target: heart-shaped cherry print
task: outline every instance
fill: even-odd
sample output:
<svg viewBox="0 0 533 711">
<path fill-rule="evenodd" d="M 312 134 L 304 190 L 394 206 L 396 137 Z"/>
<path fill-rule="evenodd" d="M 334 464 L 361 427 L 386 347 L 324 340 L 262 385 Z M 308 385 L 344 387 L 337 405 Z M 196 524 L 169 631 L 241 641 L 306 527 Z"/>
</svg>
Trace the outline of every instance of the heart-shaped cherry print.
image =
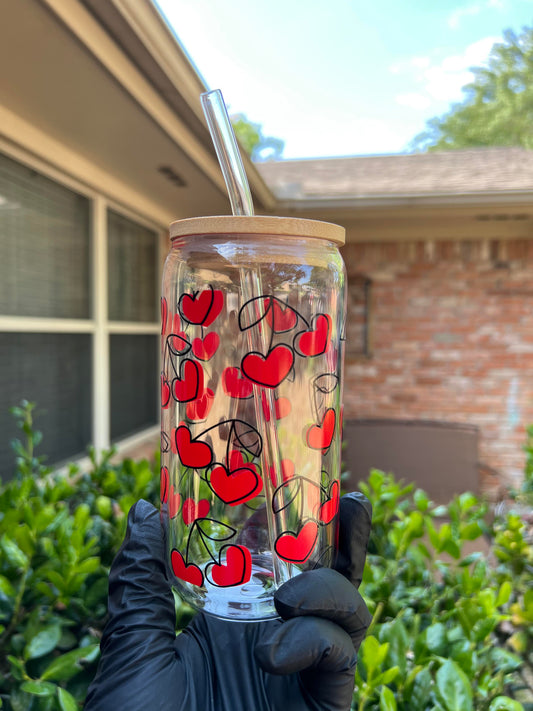
<svg viewBox="0 0 533 711">
<path fill-rule="evenodd" d="M 200 441 L 193 440 L 189 429 L 186 425 L 181 425 L 173 431 L 173 436 L 176 451 L 183 465 L 187 467 L 200 469 L 208 466 L 212 463 L 213 454 L 209 445 Z"/>
<path fill-rule="evenodd" d="M 294 477 L 295 471 L 295 466 L 293 461 L 289 459 L 283 459 L 281 462 L 281 470 L 282 478 L 283 482 L 286 482 Z M 273 487 L 277 487 L 281 482 L 277 481 L 277 479 L 274 466 L 272 464 L 269 469 L 269 473 L 270 477 Z"/>
<path fill-rule="evenodd" d="M 241 545 L 229 544 L 221 548 L 219 558 L 219 563 L 210 564 L 206 569 L 206 575 L 209 581 L 214 585 L 220 587 L 229 587 L 244 584 L 250 580 L 252 568 L 252 559 L 251 554 L 248 548 Z M 222 560 L 225 553 L 225 562 Z"/>
<path fill-rule="evenodd" d="M 221 311 L 223 306 L 223 294 L 221 290 L 216 290 L 212 288 L 191 294 L 184 294 L 180 297 L 179 304 L 179 309 L 182 317 L 191 324 L 200 325 L 207 327 L 212 324 Z"/>
<path fill-rule="evenodd" d="M 202 421 L 207 418 L 214 402 L 214 392 L 210 388 L 206 388 L 203 394 L 198 398 L 187 403 L 186 410 L 186 415 L 189 420 Z"/>
<path fill-rule="evenodd" d="M 318 516 L 320 521 L 324 524 L 329 524 L 338 512 L 340 503 L 340 486 L 338 480 L 334 480 L 330 486 L 329 497 L 320 507 Z"/>
<path fill-rule="evenodd" d="M 179 402 L 188 402 L 194 400 L 203 394 L 204 386 L 204 374 L 203 367 L 198 363 L 191 359 L 184 359 L 180 365 L 180 375 L 173 380 L 172 385 L 174 398 Z"/>
<path fill-rule="evenodd" d="M 170 488 L 168 496 L 168 514 L 170 519 L 173 519 L 177 514 L 179 510 L 181 501 L 181 497 L 179 493 L 175 491 L 173 485 L 170 485 Z"/>
<path fill-rule="evenodd" d="M 278 556 L 287 562 L 303 564 L 308 560 L 312 553 L 315 546 L 318 534 L 318 524 L 311 520 L 304 524 L 298 533 L 288 532 L 282 533 L 275 542 L 275 550 Z"/>
<path fill-rule="evenodd" d="M 181 553 L 175 549 L 171 552 L 171 565 L 175 576 L 181 580 L 197 586 L 201 587 L 203 583 L 203 575 L 201 569 L 197 566 L 193 564 L 186 564 Z"/>
<path fill-rule="evenodd" d="M 323 354 L 329 349 L 331 341 L 332 329 L 332 322 L 331 317 L 327 314 L 319 314 L 313 317 L 311 328 L 296 335 L 294 341 L 295 350 L 301 355 L 311 357 Z"/>
<path fill-rule="evenodd" d="M 168 498 L 169 488 L 169 474 L 168 467 L 162 466 L 160 470 L 160 499 L 161 503 L 166 503 Z"/>
<path fill-rule="evenodd" d="M 276 419 L 281 419 L 291 413 L 291 404 L 289 399 L 284 397 L 274 398 L 274 406 L 276 414 Z M 271 417 L 270 408 L 266 393 L 263 389 L 261 392 L 261 404 L 266 423 L 269 422 Z"/>
<path fill-rule="evenodd" d="M 188 525 L 199 518 L 204 518 L 208 515 L 210 508 L 210 502 L 206 499 L 202 499 L 197 502 L 192 498 L 188 498 L 183 502 L 182 513 L 182 517 L 185 524 Z"/>
<path fill-rule="evenodd" d="M 220 499 L 230 506 L 235 506 L 244 503 L 258 495 L 262 490 L 263 484 L 262 480 L 254 464 L 247 464 L 238 468 L 228 469 L 222 465 L 215 466 L 211 472 L 209 482 L 211 488 Z"/>
<path fill-rule="evenodd" d="M 276 333 L 281 333 L 289 331 L 296 325 L 298 317 L 296 312 L 290 307 L 275 299 L 271 299 L 271 303 L 266 315 L 267 322 L 271 328 Z"/>
<path fill-rule="evenodd" d="M 247 379 L 242 377 L 240 369 L 237 367 L 226 367 L 222 373 L 222 385 L 225 393 L 231 397 L 239 399 L 245 399 L 252 396 L 253 388 L 253 384 Z"/>
<path fill-rule="evenodd" d="M 170 403 L 171 391 L 170 385 L 165 375 L 161 374 L 161 406 L 163 409 L 167 409 Z"/>
<path fill-rule="evenodd" d="M 278 386 L 288 375 L 293 365 L 294 359 L 293 351 L 287 345 L 279 344 L 270 350 L 265 357 L 262 353 L 250 352 L 243 357 L 241 364 L 241 369 L 245 376 L 254 382 L 265 387 L 274 388 Z"/>
<path fill-rule="evenodd" d="M 198 337 L 193 340 L 192 345 L 192 351 L 196 358 L 203 361 L 207 361 L 211 359 L 218 349 L 220 341 L 219 335 L 215 332 L 210 332 L 203 338 Z"/>
<path fill-rule="evenodd" d="M 307 431 L 306 436 L 306 441 L 308 446 L 313 449 L 320 450 L 325 454 L 330 446 L 335 432 L 335 411 L 332 407 L 325 411 L 320 425 L 311 425 Z"/>
<path fill-rule="evenodd" d="M 278 420 L 283 418 L 289 415 L 291 411 L 292 407 L 289 399 L 284 397 L 280 397 L 275 400 L 275 405 L 276 417 Z"/>
</svg>

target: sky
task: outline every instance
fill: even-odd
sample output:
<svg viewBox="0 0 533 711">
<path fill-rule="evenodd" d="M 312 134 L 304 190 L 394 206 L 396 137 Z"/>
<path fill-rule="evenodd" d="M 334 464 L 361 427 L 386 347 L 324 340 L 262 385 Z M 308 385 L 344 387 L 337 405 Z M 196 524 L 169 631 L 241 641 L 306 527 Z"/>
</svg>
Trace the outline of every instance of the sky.
<svg viewBox="0 0 533 711">
<path fill-rule="evenodd" d="M 411 140 L 424 129 L 427 119 L 444 114 L 453 104 L 463 99 L 461 88 L 473 78 L 469 67 L 483 65 L 494 43 L 502 40 L 502 32 L 509 27 L 518 33 L 524 26 L 533 26 L 533 0 L 267 0 L 155 0 L 209 89 L 221 89 L 230 114 L 243 113 L 250 121 L 261 124 L 264 135 L 284 139 L 283 159 L 400 153 L 407 150 Z"/>
</svg>

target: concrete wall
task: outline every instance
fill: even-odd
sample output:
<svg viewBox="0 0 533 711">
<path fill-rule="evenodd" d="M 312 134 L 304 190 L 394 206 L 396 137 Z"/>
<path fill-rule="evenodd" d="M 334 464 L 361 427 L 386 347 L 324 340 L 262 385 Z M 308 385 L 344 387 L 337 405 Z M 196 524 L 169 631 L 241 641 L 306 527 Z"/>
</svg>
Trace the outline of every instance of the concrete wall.
<svg viewBox="0 0 533 711">
<path fill-rule="evenodd" d="M 345 420 L 372 418 L 426 420 L 469 424 L 479 428 L 479 457 L 483 470 L 496 470 L 500 485 L 518 485 L 523 477 L 525 427 L 533 422 L 533 238 L 502 241 L 428 241 L 348 244 L 342 252 L 355 289 L 352 302 L 360 313 L 360 276 L 372 279 L 370 315 L 370 356 L 360 356 L 360 317 L 356 314 L 348 317 L 346 359 Z M 481 488 L 492 483 L 487 480 Z"/>
</svg>

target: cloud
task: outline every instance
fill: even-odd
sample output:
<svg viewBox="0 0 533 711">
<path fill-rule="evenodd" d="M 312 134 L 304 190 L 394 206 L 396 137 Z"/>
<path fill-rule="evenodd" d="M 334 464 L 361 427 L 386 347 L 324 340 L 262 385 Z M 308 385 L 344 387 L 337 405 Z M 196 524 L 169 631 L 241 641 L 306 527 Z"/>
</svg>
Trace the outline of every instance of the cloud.
<svg viewBox="0 0 533 711">
<path fill-rule="evenodd" d="M 438 60 L 428 57 L 414 57 L 397 64 L 390 68 L 393 73 L 404 76 L 413 85 L 413 90 L 399 94 L 396 98 L 397 103 L 421 110 L 428 108 L 434 101 L 453 102 L 461 100 L 461 89 L 474 79 L 470 67 L 484 65 L 495 42 L 501 41 L 501 37 L 489 36 L 467 46 L 463 52 L 446 56 Z"/>
<path fill-rule="evenodd" d="M 458 29 L 464 18 L 477 16 L 485 10 L 494 8 L 500 10 L 504 10 L 504 0 L 484 0 L 484 1 L 456 8 L 450 15 L 448 18 L 448 26 L 452 29 Z"/>
</svg>

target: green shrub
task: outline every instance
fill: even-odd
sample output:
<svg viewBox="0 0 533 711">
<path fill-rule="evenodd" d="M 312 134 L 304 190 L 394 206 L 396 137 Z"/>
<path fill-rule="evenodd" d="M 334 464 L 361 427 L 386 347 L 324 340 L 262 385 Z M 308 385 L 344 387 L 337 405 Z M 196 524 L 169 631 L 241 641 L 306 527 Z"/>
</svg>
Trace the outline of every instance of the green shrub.
<svg viewBox="0 0 533 711">
<path fill-rule="evenodd" d="M 95 672 L 99 651 L 99 640 L 105 621 L 107 605 L 107 581 L 109 566 L 123 538 L 127 512 L 133 502 L 142 497 L 156 503 L 158 491 L 158 477 L 146 461 L 136 462 L 127 460 L 114 467 L 110 462 L 113 452 L 108 452 L 98 463 L 91 451 L 91 471 L 83 472 L 72 466 L 64 473 L 51 472 L 34 452 L 42 436 L 33 427 L 33 405 L 25 402 L 22 407 L 12 409 L 25 439 L 13 443 L 16 456 L 16 477 L 0 489 L 0 706 L 15 711 L 71 711 L 80 708 Z"/>
<path fill-rule="evenodd" d="M 525 538 L 525 526 L 518 516 L 512 514 L 488 527 L 487 507 L 470 493 L 461 494 L 446 507 L 434 507 L 424 492 L 396 482 L 392 476 L 374 469 L 360 487 L 374 505 L 373 526 L 362 588 L 362 592 L 373 615 L 371 627 L 361 649 L 356 678 L 357 687 L 353 707 L 359 711 L 379 710 L 422 711 L 517 710 L 525 708 L 507 695 L 521 685 L 518 671 L 533 648 L 533 592 L 531 585 L 533 566 L 533 550 Z M 492 542 L 491 557 L 480 551 L 466 556 L 463 549 L 468 541 L 480 541 L 484 537 Z"/>
<path fill-rule="evenodd" d="M 374 506 L 373 527 L 362 589 L 374 619 L 360 652 L 354 710 L 465 711 L 469 709 L 516 711 L 525 707 L 508 697 L 519 683 L 518 670 L 532 648 L 533 620 L 533 593 L 531 587 L 533 555 L 520 518 L 513 514 L 487 525 L 486 506 L 470 494 L 463 494 L 445 507 L 434 507 L 424 492 L 403 486 L 391 476 L 375 470 L 360 486 Z M 73 466 L 64 472 L 52 472 L 35 453 L 41 435 L 33 427 L 33 405 L 27 403 L 13 410 L 23 434 L 23 442 L 15 442 L 16 477 L 0 489 L 0 707 L 14 711 L 73 711 L 81 707 L 98 662 L 98 642 L 105 622 L 108 568 L 123 538 L 127 512 L 133 502 L 142 497 L 157 505 L 159 490 L 158 464 L 127 460 L 114 466 L 110 451 L 98 461 L 91 451 L 91 467 L 86 473 Z M 492 540 L 492 560 L 481 554 L 464 555 L 464 544 L 484 536 Z M 191 610 L 177 601 L 177 611 L 180 627 L 190 619 Z"/>
</svg>

